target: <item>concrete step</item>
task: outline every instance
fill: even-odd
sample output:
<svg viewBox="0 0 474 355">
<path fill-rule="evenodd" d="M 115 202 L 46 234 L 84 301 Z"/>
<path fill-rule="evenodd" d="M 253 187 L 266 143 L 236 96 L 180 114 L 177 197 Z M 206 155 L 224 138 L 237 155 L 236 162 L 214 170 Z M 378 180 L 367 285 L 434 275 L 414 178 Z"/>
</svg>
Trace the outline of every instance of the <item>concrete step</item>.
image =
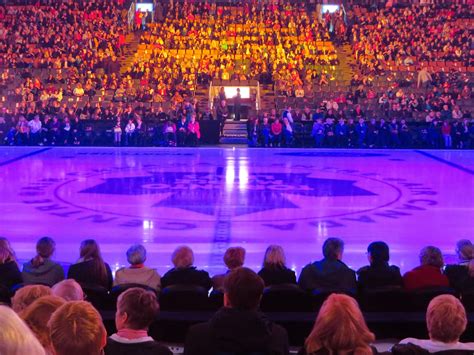
<svg viewBox="0 0 474 355">
<path fill-rule="evenodd" d="M 221 144 L 236 145 L 244 145 L 248 144 L 248 141 L 246 137 L 229 137 L 223 136 L 225 137 L 221 137 L 220 142 Z"/>
</svg>

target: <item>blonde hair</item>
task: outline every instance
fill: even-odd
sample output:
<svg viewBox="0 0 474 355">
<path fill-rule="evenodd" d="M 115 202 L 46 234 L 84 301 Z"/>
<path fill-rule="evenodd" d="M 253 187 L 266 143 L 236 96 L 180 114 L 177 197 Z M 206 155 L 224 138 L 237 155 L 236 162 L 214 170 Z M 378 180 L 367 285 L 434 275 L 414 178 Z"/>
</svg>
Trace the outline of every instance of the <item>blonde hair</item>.
<svg viewBox="0 0 474 355">
<path fill-rule="evenodd" d="M 0 237 L 0 264 L 4 264 L 13 261 L 17 262 L 16 261 L 16 256 L 9 242 L 6 238 Z"/>
<path fill-rule="evenodd" d="M 194 255 L 192 249 L 187 246 L 181 246 L 177 248 L 176 248 L 172 255 L 172 262 L 175 267 L 176 268 L 180 269 L 182 268 L 186 268 L 192 266 L 194 262 Z"/>
<path fill-rule="evenodd" d="M 460 337 L 466 329 L 467 323 L 466 313 L 462 304 L 458 299 L 451 295 L 441 295 L 432 299 L 428 306 L 426 317 L 428 331 L 431 339 L 447 343 L 458 341 Z"/>
<path fill-rule="evenodd" d="M 240 247 L 231 247 L 226 250 L 226 251 L 223 258 L 225 265 L 230 269 L 234 269 L 238 267 L 241 267 L 244 263 L 246 252 L 244 248 Z"/>
<path fill-rule="evenodd" d="M 61 281 L 57 283 L 52 287 L 52 291 L 53 295 L 58 296 L 62 298 L 67 301 L 80 301 L 84 299 L 84 294 L 82 288 L 79 283 L 78 283 L 73 279 L 67 279 Z"/>
<path fill-rule="evenodd" d="M 84 301 L 71 301 L 63 305 L 53 313 L 48 323 L 50 330 L 51 341 L 56 355 L 99 355 L 105 345 L 106 333 L 101 317 L 97 310 L 89 303 Z"/>
<path fill-rule="evenodd" d="M 47 324 L 53 313 L 67 301 L 57 296 L 43 296 L 35 301 L 20 313 L 20 316 L 30 328 L 45 349 L 51 350 L 52 346 L 49 331 Z"/>
<path fill-rule="evenodd" d="M 0 323 L 2 328 L 0 332 L 0 354 L 17 355 L 22 355 L 26 354 L 31 355 L 46 355 L 45 351 L 30 329 L 28 327 L 13 310 L 5 306 L 0 306 Z"/>
<path fill-rule="evenodd" d="M 52 294 L 52 290 L 48 287 L 43 285 L 28 285 L 18 289 L 12 299 L 12 307 L 15 312 L 19 313 L 39 298 L 44 296 L 48 296 Z"/>
<path fill-rule="evenodd" d="M 352 351 L 355 355 L 369 354 L 373 353 L 369 344 L 375 340 L 375 336 L 368 328 L 358 305 L 354 298 L 341 294 L 331 294 L 323 304 L 316 319 L 313 329 L 305 342 L 305 347 L 308 354 L 315 352 L 320 349 L 327 349 L 330 353 L 344 351 Z"/>
<path fill-rule="evenodd" d="M 285 267 L 286 263 L 286 259 L 284 251 L 282 247 L 278 245 L 270 245 L 266 250 L 264 257 L 263 266 L 265 268 L 280 268 Z"/>
</svg>

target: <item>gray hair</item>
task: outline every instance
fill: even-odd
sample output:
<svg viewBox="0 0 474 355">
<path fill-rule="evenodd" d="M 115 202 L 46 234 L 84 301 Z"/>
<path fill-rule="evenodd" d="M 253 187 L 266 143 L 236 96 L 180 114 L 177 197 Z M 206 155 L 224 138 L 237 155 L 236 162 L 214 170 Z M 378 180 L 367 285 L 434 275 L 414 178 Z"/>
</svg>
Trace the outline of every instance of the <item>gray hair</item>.
<svg viewBox="0 0 474 355">
<path fill-rule="evenodd" d="M 441 268 L 444 266 L 444 262 L 442 254 L 440 249 L 436 247 L 432 246 L 428 246 L 423 248 L 420 252 L 420 261 L 421 265 L 428 265 L 435 266 Z"/>
<path fill-rule="evenodd" d="M 189 267 L 193 265 L 194 261 L 194 254 L 192 250 L 192 249 L 187 246 L 181 246 L 177 248 L 176 249 L 172 255 L 172 261 L 175 267 L 176 268 L 180 269 Z"/>
<path fill-rule="evenodd" d="M 126 253 L 128 262 L 132 265 L 134 265 L 143 264 L 146 260 L 146 248 L 139 244 L 134 244 L 136 245 L 133 245 L 128 249 Z"/>
</svg>

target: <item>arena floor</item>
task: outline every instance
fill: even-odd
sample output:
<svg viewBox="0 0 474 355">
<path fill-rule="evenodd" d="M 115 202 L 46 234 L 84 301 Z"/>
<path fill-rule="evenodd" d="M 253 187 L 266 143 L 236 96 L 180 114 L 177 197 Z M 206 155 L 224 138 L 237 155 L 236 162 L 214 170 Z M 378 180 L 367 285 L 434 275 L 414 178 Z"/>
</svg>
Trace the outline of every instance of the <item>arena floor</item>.
<svg viewBox="0 0 474 355">
<path fill-rule="evenodd" d="M 308 262 L 321 257 L 321 245 L 328 236 L 342 237 L 346 243 L 344 259 L 353 268 L 366 264 L 365 248 L 373 240 L 385 240 L 390 244 L 392 261 L 405 271 L 418 264 L 417 256 L 420 248 L 427 245 L 439 246 L 449 259 L 453 257 L 455 240 L 474 236 L 474 151 L 360 150 L 249 149 L 202 148 L 193 149 L 14 147 L 1 147 L 0 152 L 0 235 L 9 238 L 21 261 L 33 257 L 36 238 L 47 235 L 53 237 L 57 243 L 56 260 L 73 263 L 78 257 L 79 241 L 92 237 L 99 241 L 105 259 L 114 269 L 126 264 L 125 251 L 131 243 L 143 243 L 148 249 L 148 264 L 162 272 L 170 267 L 170 254 L 177 245 L 188 244 L 195 250 L 196 264 L 214 273 L 222 270 L 222 254 L 229 245 L 241 245 L 247 249 L 247 265 L 256 269 L 260 267 L 264 251 L 269 244 L 281 244 L 286 251 L 288 265 L 298 271 Z"/>
</svg>

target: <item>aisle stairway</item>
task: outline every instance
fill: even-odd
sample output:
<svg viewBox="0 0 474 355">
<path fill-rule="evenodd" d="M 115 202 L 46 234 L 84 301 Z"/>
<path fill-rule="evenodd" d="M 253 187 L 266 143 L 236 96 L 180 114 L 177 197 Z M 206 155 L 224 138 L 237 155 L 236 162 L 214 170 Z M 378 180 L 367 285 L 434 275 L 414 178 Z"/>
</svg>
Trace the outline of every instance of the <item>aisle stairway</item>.
<svg viewBox="0 0 474 355">
<path fill-rule="evenodd" d="M 126 44 L 124 52 L 124 55 L 119 58 L 119 63 L 120 61 L 121 67 L 120 74 L 122 75 L 129 70 L 134 60 L 134 58 L 137 52 L 140 38 L 139 32 L 132 32 L 127 35 L 126 40 Z"/>
<path fill-rule="evenodd" d="M 248 143 L 247 136 L 247 121 L 240 121 L 226 120 L 224 127 L 223 135 L 220 139 L 220 144 L 242 144 L 246 145 Z"/>
</svg>

